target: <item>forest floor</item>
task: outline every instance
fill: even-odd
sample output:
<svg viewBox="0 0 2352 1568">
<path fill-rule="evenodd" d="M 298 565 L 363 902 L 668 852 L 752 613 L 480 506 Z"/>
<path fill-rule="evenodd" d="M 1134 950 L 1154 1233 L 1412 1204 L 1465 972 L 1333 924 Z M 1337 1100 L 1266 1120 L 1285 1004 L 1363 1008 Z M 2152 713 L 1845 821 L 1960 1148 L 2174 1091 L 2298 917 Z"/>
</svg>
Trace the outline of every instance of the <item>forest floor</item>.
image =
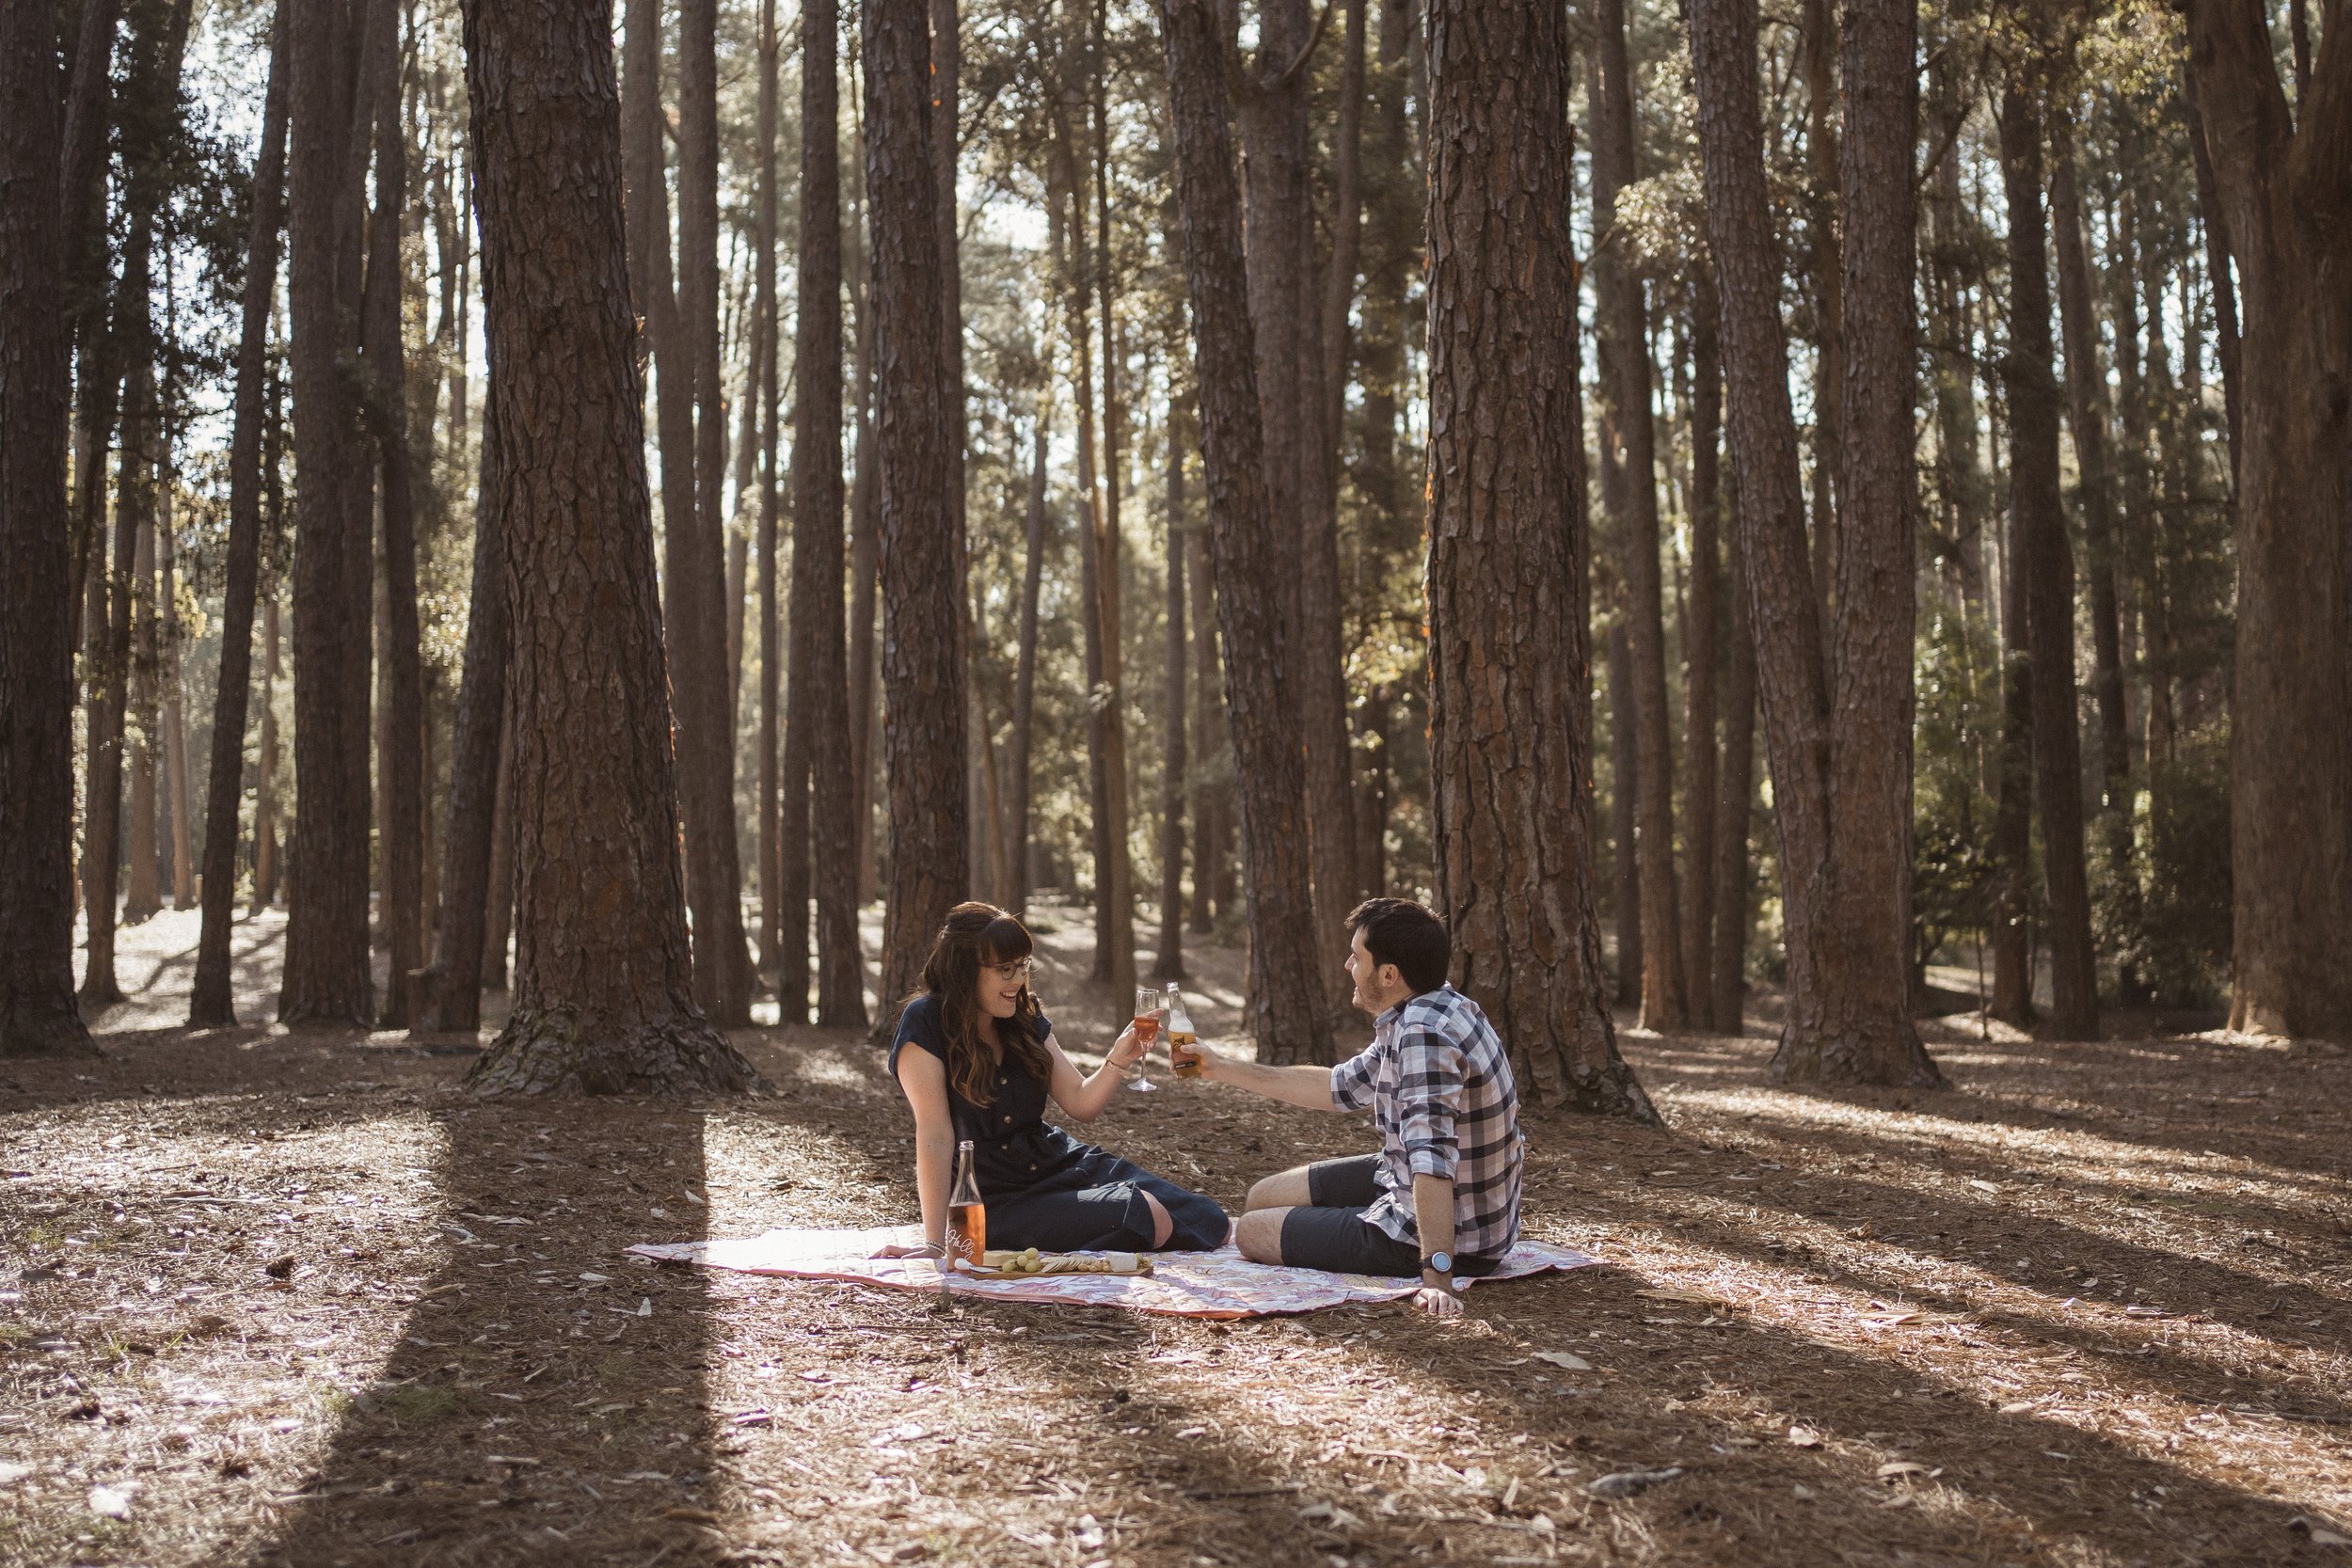
<svg viewBox="0 0 2352 1568">
<path fill-rule="evenodd" d="M 471 1046 L 363 1034 L 179 1028 L 196 918 L 168 913 L 125 933 L 121 974 L 140 994 L 102 1020 L 102 1061 L 0 1065 L 0 1563 L 292 1564 L 1007 1562 L 1164 1567 L 1423 1563 L 2352 1564 L 2352 1060 L 2337 1048 L 2187 1035 L 2048 1046 L 1958 1019 L 1926 1026 L 1953 1088 L 1916 1094 L 1773 1087 L 1766 1038 L 1624 1037 L 1666 1130 L 1531 1112 L 1526 1230 L 1598 1255 L 1602 1267 L 1475 1289 L 1451 1323 L 1394 1307 L 1226 1323 L 966 1300 L 636 1264 L 629 1243 L 912 1218 L 907 1116 L 873 1049 L 838 1031 L 752 1029 L 736 1037 L 777 1091 L 757 1101 L 476 1102 L 458 1089 Z M 1259 1173 L 1373 1146 L 1366 1122 L 1292 1111 L 1154 1071 L 1161 1092 L 1123 1095 L 1088 1135 L 1236 1206 Z M 1085 922 L 1065 910 L 1038 983 L 1067 1043 L 1106 1042 L 1113 1010 L 1084 985 Z M 268 1019 L 278 916 L 239 927 L 241 1016 Z M 1235 955 L 1197 951 L 1205 1034 L 1232 1027 Z M 1604 1500 L 1587 1487 L 1613 1472 L 1674 1471 L 1638 1495 Z"/>
</svg>

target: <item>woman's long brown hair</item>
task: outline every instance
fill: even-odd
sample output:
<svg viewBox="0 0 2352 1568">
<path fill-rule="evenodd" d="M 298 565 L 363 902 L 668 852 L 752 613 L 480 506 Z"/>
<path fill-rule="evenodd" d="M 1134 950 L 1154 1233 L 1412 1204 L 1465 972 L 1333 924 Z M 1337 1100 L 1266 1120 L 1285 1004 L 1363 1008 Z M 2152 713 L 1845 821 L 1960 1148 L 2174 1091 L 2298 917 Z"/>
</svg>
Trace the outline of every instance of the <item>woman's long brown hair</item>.
<svg viewBox="0 0 2352 1568">
<path fill-rule="evenodd" d="M 955 1092 L 973 1105 L 992 1104 L 998 1057 L 981 1037 L 977 991 L 982 969 L 1013 962 L 1032 956 L 1033 941 L 1022 923 L 1009 912 L 980 901 L 959 903 L 948 912 L 922 972 L 924 993 L 938 998 L 949 1081 Z M 1034 1032 L 1040 1010 L 1033 992 L 1025 984 L 1013 1018 L 998 1021 L 995 1032 L 1003 1059 L 1041 1080 L 1050 1077 L 1053 1060 Z"/>
</svg>

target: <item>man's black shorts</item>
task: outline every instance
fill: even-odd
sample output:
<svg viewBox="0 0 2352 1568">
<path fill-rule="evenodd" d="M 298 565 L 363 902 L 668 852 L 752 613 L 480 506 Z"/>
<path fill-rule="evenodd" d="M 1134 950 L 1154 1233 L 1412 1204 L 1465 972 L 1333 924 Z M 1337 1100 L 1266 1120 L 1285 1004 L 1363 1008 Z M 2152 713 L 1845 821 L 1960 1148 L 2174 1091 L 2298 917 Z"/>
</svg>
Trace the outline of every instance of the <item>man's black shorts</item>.
<svg viewBox="0 0 2352 1568">
<path fill-rule="evenodd" d="M 1308 1167 L 1309 1204 L 1287 1211 L 1279 1242 L 1284 1264 L 1319 1270 L 1412 1278 L 1422 1273 L 1419 1246 L 1396 1241 L 1366 1220 L 1364 1212 L 1382 1196 L 1376 1179 L 1382 1157 L 1375 1154 L 1311 1163 Z M 1463 1257 L 1456 1259 L 1456 1275 L 1482 1276 L 1493 1273 L 1500 1260 Z"/>
</svg>

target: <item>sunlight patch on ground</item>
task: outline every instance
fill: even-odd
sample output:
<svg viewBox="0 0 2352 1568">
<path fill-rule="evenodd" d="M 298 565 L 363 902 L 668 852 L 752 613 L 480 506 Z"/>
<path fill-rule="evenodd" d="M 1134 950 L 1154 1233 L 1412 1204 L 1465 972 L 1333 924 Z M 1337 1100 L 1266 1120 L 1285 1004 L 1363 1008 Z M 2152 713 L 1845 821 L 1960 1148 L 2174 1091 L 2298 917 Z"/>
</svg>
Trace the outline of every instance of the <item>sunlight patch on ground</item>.
<svg viewBox="0 0 2352 1568">
<path fill-rule="evenodd" d="M 2283 1402 L 2302 1405 L 2352 1384 L 2352 1360 L 2263 1339 L 2227 1324 L 2126 1321 L 2111 1309 L 2081 1308 L 1947 1259 L 1872 1241 L 1867 1265 L 1884 1275 L 1934 1275 L 1933 1291 L 1984 1296 L 1955 1310 L 1791 1269 L 1777 1268 L 1681 1240 L 1669 1230 L 1634 1235 L 1602 1235 L 1584 1243 L 1636 1253 L 1663 1291 L 1679 1298 L 1645 1321 L 1679 1328 L 1757 1324 L 1811 1343 L 1826 1354 L 1873 1360 L 1918 1380 L 1915 1399 L 1964 1398 L 2016 1422 L 2016 1441 L 2062 1465 L 2074 1457 L 2055 1449 L 2073 1434 L 2121 1447 L 2145 1461 L 2219 1486 L 2276 1492 L 2290 1467 L 2277 1450 L 2303 1440 L 2285 1421 L 2187 1397 L 2134 1365 L 2191 1359 L 2241 1378 L 2265 1356 L 2302 1385 Z M 1873 1464 L 1909 1461 L 1939 1465 L 1931 1442 L 1903 1454 L 1872 1444 L 1872 1433 L 1839 1433 L 1803 1408 L 1774 1418 L 1818 1431 L 1826 1445 Z M 2297 1506 L 2341 1513 L 2352 1505 L 2352 1486 L 2341 1470 L 2296 1473 L 2285 1492 Z M 1850 1244 L 1834 1228 L 1774 1214 L 1769 1224 L 1773 1236 L 1832 1252 Z M 1697 1212 L 1729 1228 L 1751 1227 L 1761 1216 L 1728 1203 L 1701 1202 Z M 2244 1393 L 2268 1406 L 2288 1391 L 2282 1379 L 2252 1381 Z M 2019 1401 L 2015 1391 L 2054 1379 L 2067 1393 Z M 1953 1472 L 1942 1490 L 1963 1497 L 1968 1477 Z M 1580 1352 L 1605 1368 L 1611 1353 L 1597 1344 Z M 1738 1392 L 1736 1370 L 1719 1391 Z"/>
<path fill-rule="evenodd" d="M 2314 1193 L 2335 1198 L 2340 1205 L 2352 1197 L 2352 1184 L 2319 1171 L 2298 1171 L 2210 1149 L 2192 1152 L 2070 1129 L 2024 1129 L 1993 1122 L 1971 1122 L 1924 1112 L 1894 1110 L 1755 1088 L 1729 1090 L 1691 1088 L 1672 1098 L 1677 1105 L 1702 1106 L 1726 1115 L 1802 1126 L 1833 1127 L 1890 1143 L 1909 1143 L 1916 1148 L 1959 1148 L 1995 1153 L 2012 1162 L 2022 1153 L 2075 1181 L 2130 1190 L 2159 1175 L 2176 1190 L 2233 1196 L 2258 1196 L 2291 1206 L 2308 1203 Z"/>
</svg>

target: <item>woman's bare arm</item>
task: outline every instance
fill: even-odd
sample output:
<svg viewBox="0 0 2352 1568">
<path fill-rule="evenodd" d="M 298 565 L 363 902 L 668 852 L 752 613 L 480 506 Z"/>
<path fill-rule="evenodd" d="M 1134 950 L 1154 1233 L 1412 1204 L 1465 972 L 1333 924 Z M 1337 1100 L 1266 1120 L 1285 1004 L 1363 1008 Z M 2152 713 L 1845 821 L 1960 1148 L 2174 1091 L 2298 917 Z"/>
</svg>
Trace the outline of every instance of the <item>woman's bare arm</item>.
<svg viewBox="0 0 2352 1568">
<path fill-rule="evenodd" d="M 915 1175 L 926 1248 L 944 1248 L 955 1138 L 947 1090 L 946 1065 L 937 1057 L 920 1048 L 900 1051 L 897 1074 L 914 1115 L 915 1125 Z M 881 1255 L 895 1256 L 917 1249 L 885 1247 Z"/>
</svg>

